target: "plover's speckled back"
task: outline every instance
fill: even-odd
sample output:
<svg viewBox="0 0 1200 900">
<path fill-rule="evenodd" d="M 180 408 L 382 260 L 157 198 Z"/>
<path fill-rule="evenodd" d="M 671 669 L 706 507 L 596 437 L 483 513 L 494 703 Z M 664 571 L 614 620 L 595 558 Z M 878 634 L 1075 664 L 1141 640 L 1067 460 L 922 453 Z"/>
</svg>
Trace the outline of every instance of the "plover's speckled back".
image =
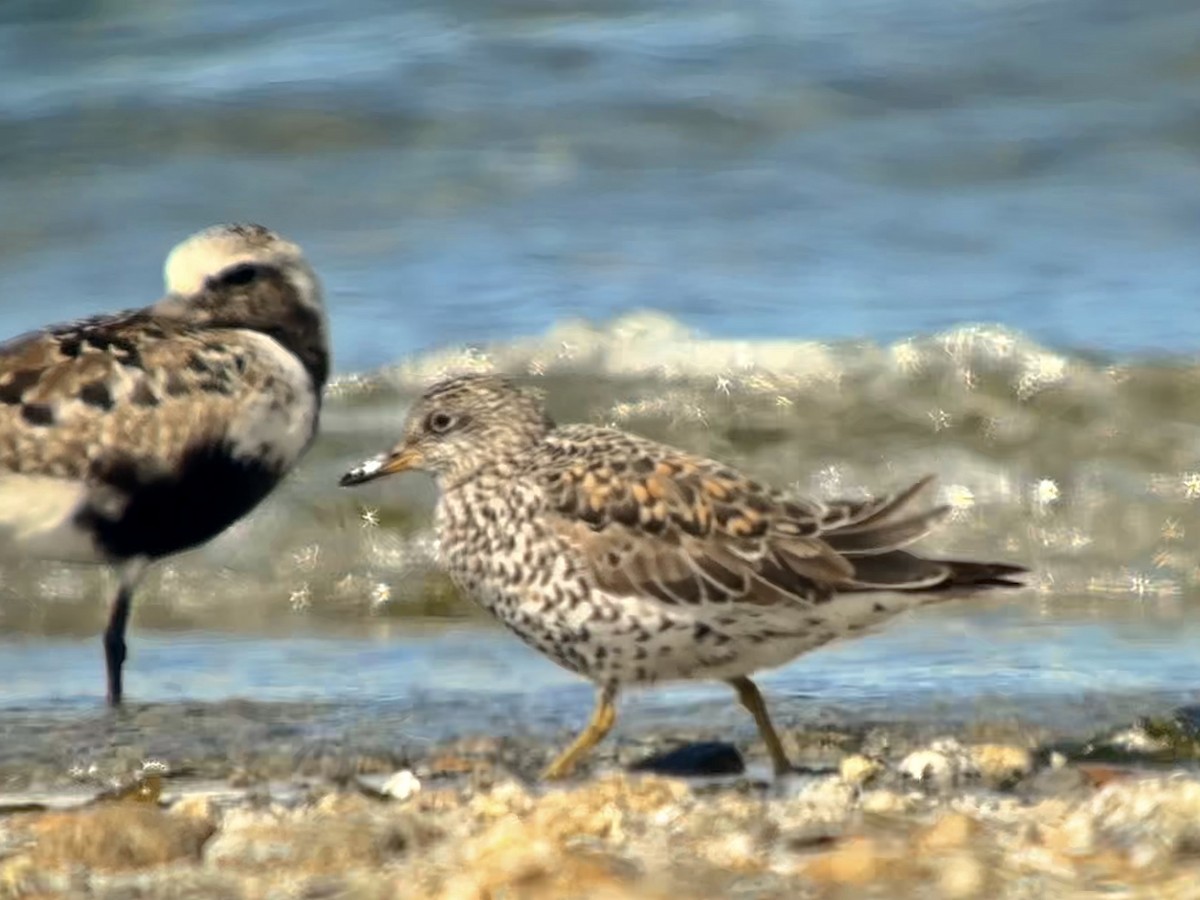
<svg viewBox="0 0 1200 900">
<path fill-rule="evenodd" d="M 365 462 L 342 477 L 344 486 L 411 469 L 428 469 L 440 484 L 437 524 L 442 557 L 456 583 L 532 646 L 598 685 L 597 704 L 587 729 L 547 768 L 546 777 L 563 777 L 612 727 L 619 687 L 673 679 L 720 679 L 729 682 L 757 723 L 777 772 L 787 771 L 789 763 L 750 673 L 787 662 L 805 651 L 872 626 L 903 610 L 991 586 L 1012 586 L 1021 566 L 927 559 L 901 549 L 922 536 L 947 512 L 944 506 L 915 511 L 913 504 L 928 478 L 897 494 L 873 500 L 824 503 L 786 498 L 722 464 L 620 431 L 583 424 L 557 428 L 546 418 L 539 393 L 519 388 L 500 376 L 456 377 L 431 387 L 410 411 L 400 443 L 389 453 Z"/>
<path fill-rule="evenodd" d="M 114 564 L 120 579 L 104 638 L 110 703 L 121 702 L 126 629 L 132 594 L 147 562 L 206 542 L 257 505 L 298 460 L 314 436 L 329 363 L 327 331 L 319 281 L 299 248 L 261 225 L 223 225 L 207 229 L 180 243 L 165 264 L 166 295 L 151 307 L 47 327 L 0 345 L 0 555 Z"/>
</svg>

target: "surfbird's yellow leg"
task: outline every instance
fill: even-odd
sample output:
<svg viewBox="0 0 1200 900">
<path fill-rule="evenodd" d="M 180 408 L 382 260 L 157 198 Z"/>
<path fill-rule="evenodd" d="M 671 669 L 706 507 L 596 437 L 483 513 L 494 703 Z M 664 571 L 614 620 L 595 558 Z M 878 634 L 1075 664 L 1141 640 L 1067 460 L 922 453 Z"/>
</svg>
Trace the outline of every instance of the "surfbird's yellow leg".
<svg viewBox="0 0 1200 900">
<path fill-rule="evenodd" d="M 750 712 L 765 743 L 773 764 L 775 775 L 780 776 L 793 770 L 784 750 L 780 739 L 772 723 L 763 698 L 758 688 L 750 678 L 743 676 L 728 679 L 728 683 L 736 691 L 742 705 Z"/>
<path fill-rule="evenodd" d="M 598 691 L 596 702 L 592 715 L 587 725 L 572 743 L 544 770 L 542 777 L 546 780 L 558 780 L 569 776 L 580 760 L 606 736 L 612 728 L 616 720 L 615 689 L 605 686 Z"/>
</svg>

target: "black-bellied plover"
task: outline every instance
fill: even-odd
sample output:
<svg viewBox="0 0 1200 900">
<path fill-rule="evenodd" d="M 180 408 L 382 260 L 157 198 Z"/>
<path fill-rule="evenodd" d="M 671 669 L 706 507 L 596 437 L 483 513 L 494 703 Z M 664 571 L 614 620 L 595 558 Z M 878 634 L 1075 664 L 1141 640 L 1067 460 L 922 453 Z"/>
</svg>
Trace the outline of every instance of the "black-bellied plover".
<svg viewBox="0 0 1200 900">
<path fill-rule="evenodd" d="M 345 486 L 412 469 L 430 471 L 441 489 L 436 517 L 441 556 L 456 584 L 531 646 L 597 685 L 599 694 L 590 723 L 544 772 L 547 778 L 565 777 L 615 723 L 615 699 L 620 687 L 677 679 L 721 679 L 731 685 L 755 721 L 778 774 L 790 765 L 751 673 L 787 662 L 807 650 L 866 629 L 906 609 L 991 586 L 1018 586 L 1011 578 L 1026 570 L 1016 565 L 927 559 L 901 549 L 922 536 L 948 511 L 946 506 L 915 510 L 913 504 L 928 478 L 899 493 L 873 500 L 822 502 L 788 498 L 723 464 L 620 431 L 588 425 L 557 427 L 546 417 L 539 393 L 518 387 L 501 376 L 456 377 L 431 387 L 411 409 L 400 441 L 390 452 L 364 462 L 342 477 Z"/>
<path fill-rule="evenodd" d="M 258 225 L 219 225 L 197 233 L 172 249 L 164 268 L 166 296 L 150 307 L 51 326 L 0 344 L 0 555 L 110 564 L 119 578 L 104 638 L 109 703 L 120 704 L 126 632 L 133 592 L 148 562 L 207 542 L 256 506 L 294 465 L 313 439 L 330 360 L 320 283 L 298 246 Z"/>
</svg>

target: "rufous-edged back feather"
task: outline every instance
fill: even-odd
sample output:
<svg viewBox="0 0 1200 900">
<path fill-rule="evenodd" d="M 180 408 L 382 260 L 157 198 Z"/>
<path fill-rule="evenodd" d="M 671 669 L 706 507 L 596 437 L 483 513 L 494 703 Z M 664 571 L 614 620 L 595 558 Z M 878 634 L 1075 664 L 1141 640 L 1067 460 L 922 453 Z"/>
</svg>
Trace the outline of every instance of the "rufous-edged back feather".
<svg viewBox="0 0 1200 900">
<path fill-rule="evenodd" d="M 667 604 L 730 603 L 811 605 L 825 602 L 838 592 L 876 589 L 919 591 L 969 582 L 973 574 L 983 583 L 1023 571 L 1020 567 L 958 564 L 928 560 L 900 550 L 928 533 L 948 512 L 948 507 L 912 508 L 934 479 L 927 477 L 894 494 L 872 500 L 820 502 L 791 499 L 716 462 L 615 431 L 575 425 L 550 434 L 538 454 L 539 474 L 549 495 L 553 527 L 580 552 L 598 586 L 613 593 L 652 596 Z"/>
</svg>

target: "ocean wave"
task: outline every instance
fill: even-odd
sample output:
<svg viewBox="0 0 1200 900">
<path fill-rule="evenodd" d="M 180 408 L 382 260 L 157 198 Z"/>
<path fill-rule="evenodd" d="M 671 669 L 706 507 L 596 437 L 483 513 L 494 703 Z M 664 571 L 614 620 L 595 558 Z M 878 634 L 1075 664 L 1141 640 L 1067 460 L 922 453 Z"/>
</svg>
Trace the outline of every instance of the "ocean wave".
<svg viewBox="0 0 1200 900">
<path fill-rule="evenodd" d="M 429 521 L 434 492 L 425 478 L 392 479 L 355 492 L 338 489 L 337 478 L 348 466 L 396 440 L 406 408 L 426 383 L 455 371 L 505 371 L 535 381 L 547 391 L 552 414 L 559 420 L 610 423 L 736 464 L 788 490 L 830 496 L 889 490 L 930 471 L 939 474 L 939 499 L 952 507 L 951 522 L 926 540 L 936 550 L 1011 558 L 1034 568 L 1033 588 L 1045 614 L 1172 619 L 1188 606 L 1200 580 L 1200 552 L 1190 538 L 1200 530 L 1200 364 L 1182 359 L 1115 361 L 1059 353 L 998 325 L 967 325 L 894 343 L 730 340 L 697 334 L 661 313 L 642 312 L 605 324 L 565 321 L 539 336 L 488 345 L 431 351 L 371 372 L 340 377 L 330 388 L 321 437 L 303 466 L 263 508 L 205 548 L 154 567 L 139 613 L 143 624 L 255 631 L 300 627 L 381 627 L 398 617 L 472 615 L 436 569 Z M 103 616 L 100 572 L 30 563 L 3 572 L 0 632 L 91 632 Z"/>
</svg>

